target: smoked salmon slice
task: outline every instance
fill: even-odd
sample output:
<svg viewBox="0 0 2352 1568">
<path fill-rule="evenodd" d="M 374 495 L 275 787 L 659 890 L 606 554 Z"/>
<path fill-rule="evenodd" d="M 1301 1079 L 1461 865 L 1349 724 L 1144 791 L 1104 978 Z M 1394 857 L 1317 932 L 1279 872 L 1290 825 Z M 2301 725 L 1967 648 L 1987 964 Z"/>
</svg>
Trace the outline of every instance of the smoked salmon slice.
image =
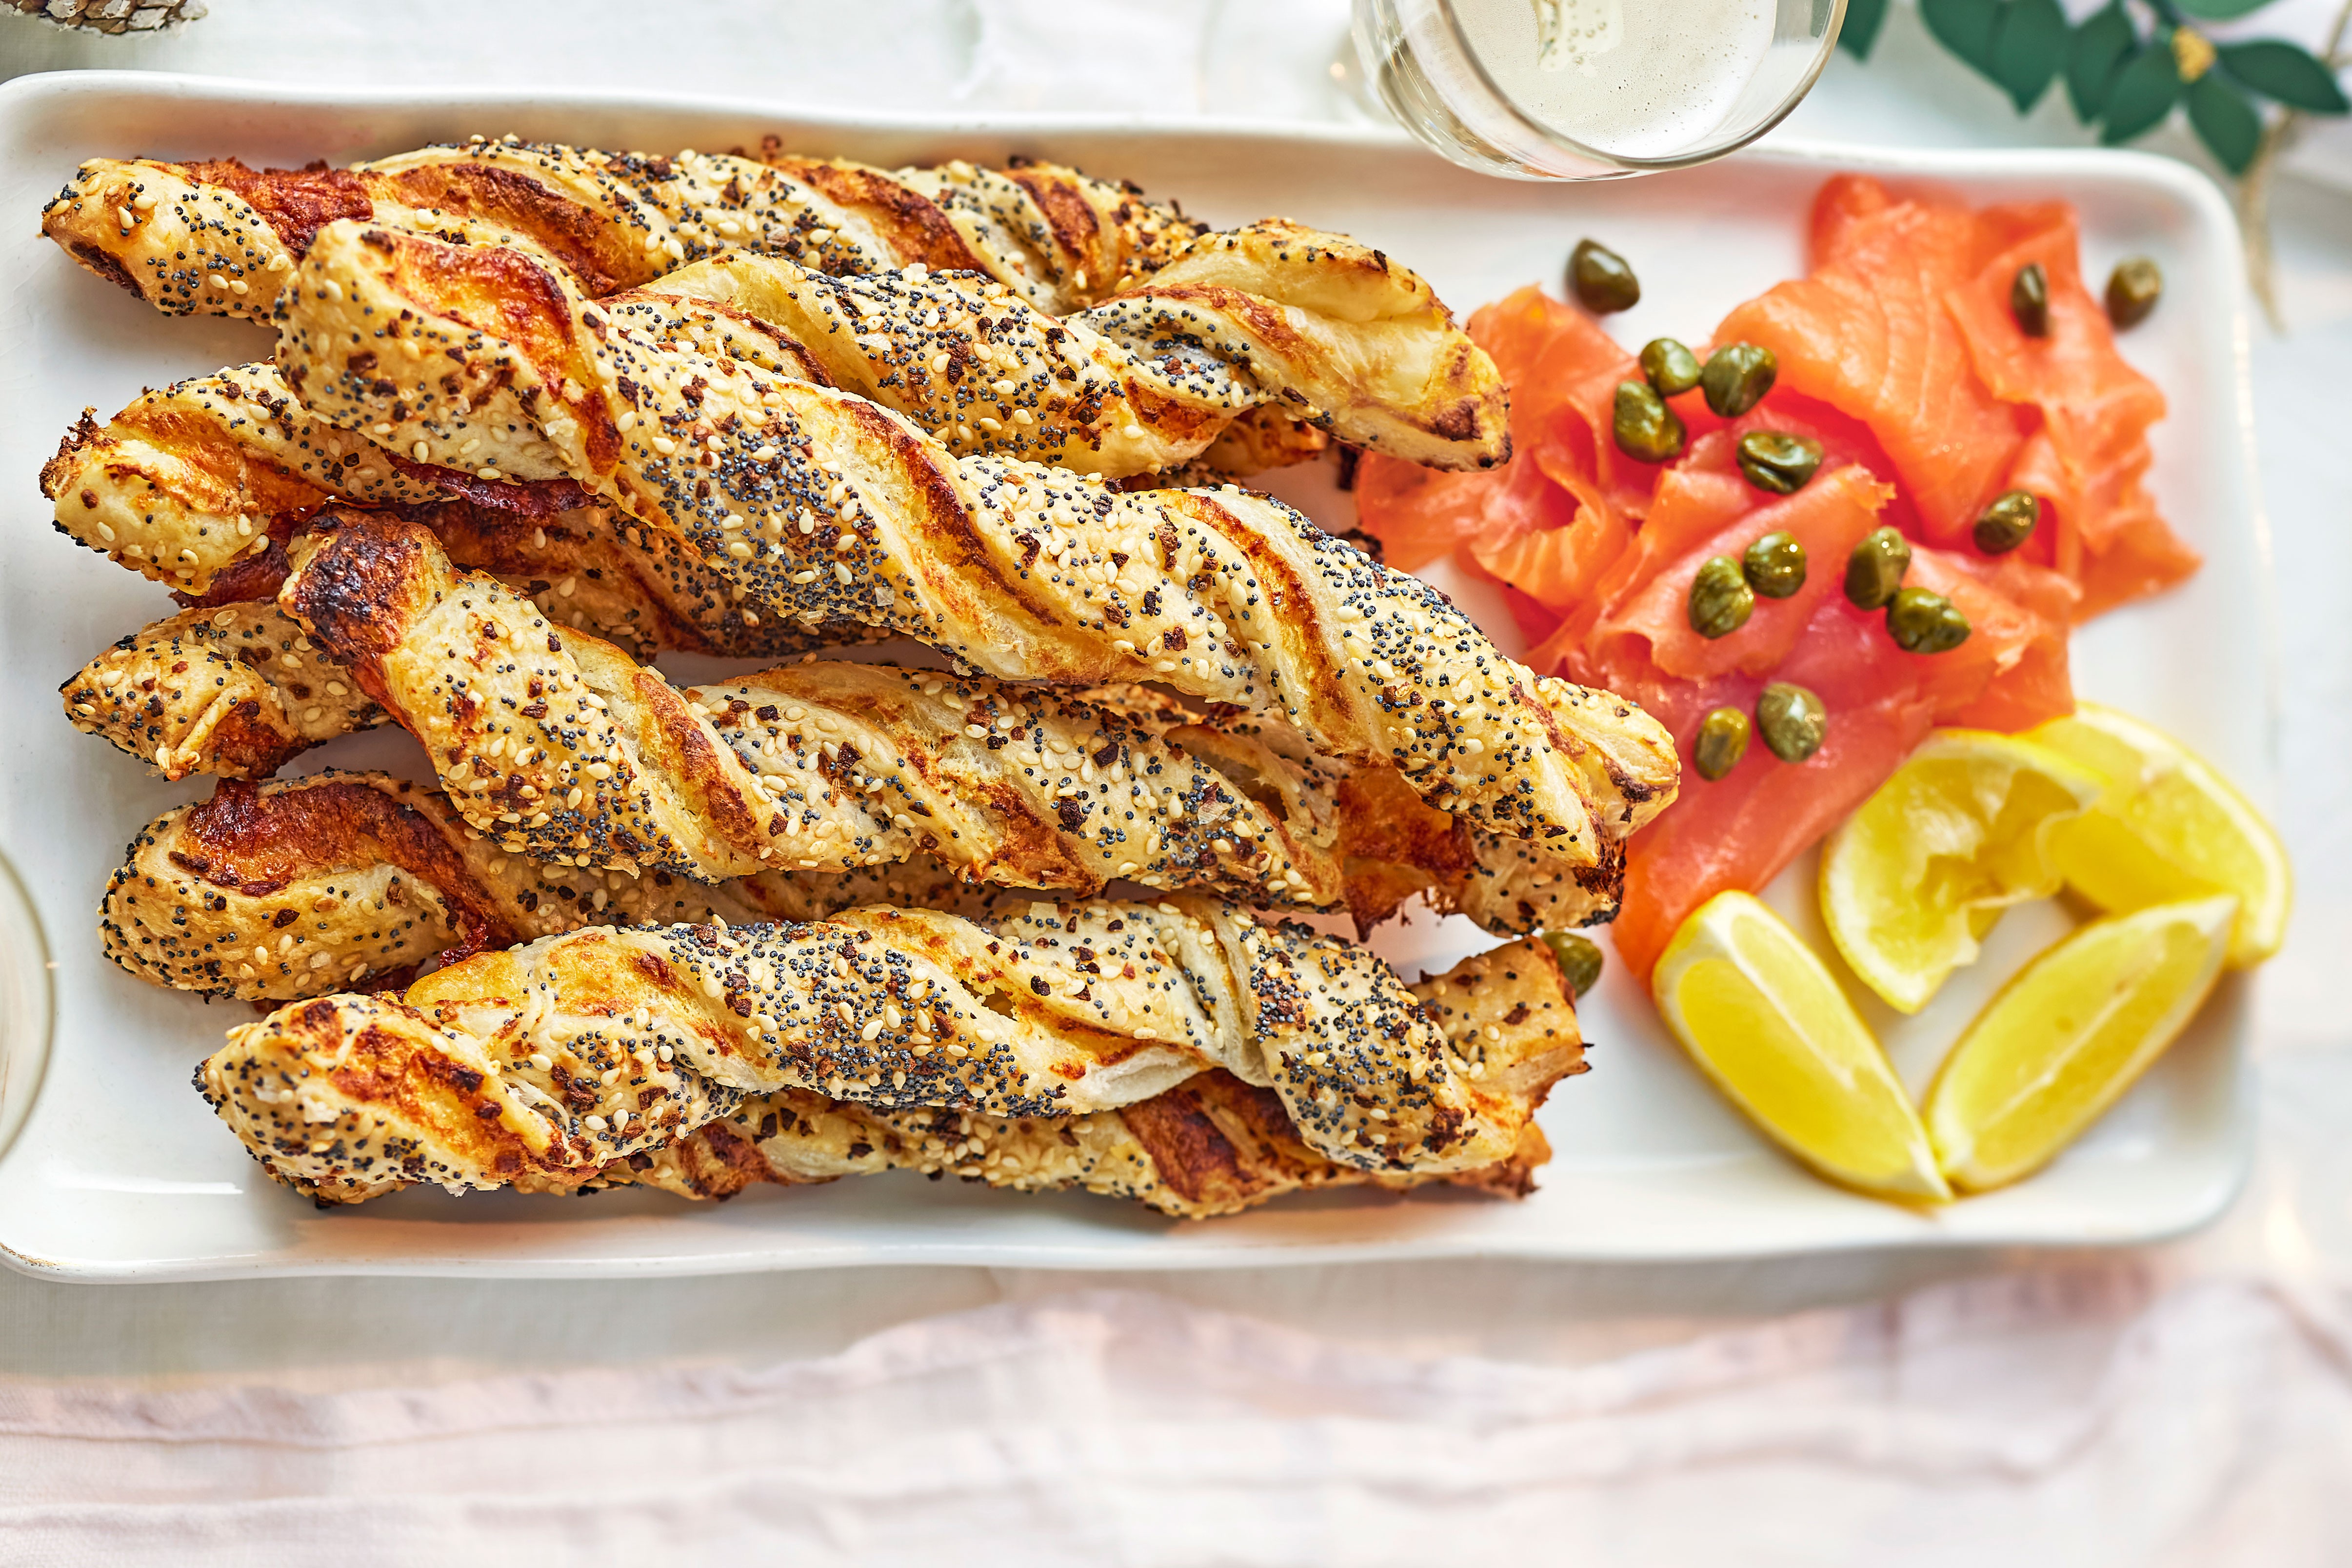
<svg viewBox="0 0 2352 1568">
<path fill-rule="evenodd" d="M 2147 434 L 2167 410 L 2163 393 L 2118 353 L 2110 322 L 2082 280 L 2075 214 L 2062 203 L 1991 208 L 1978 216 L 1990 256 L 1974 277 L 1956 286 L 1947 298 L 1978 377 L 1997 399 L 2036 413 L 2039 426 L 2014 462 L 2005 487 L 2029 490 L 2042 498 L 2045 539 L 2028 542 L 2034 555 L 2080 581 L 2084 591 L 2075 613 L 2083 619 L 2178 582 L 2195 570 L 2200 558 L 2163 523 L 2142 483 L 2154 457 Z M 2007 304 L 2011 285 L 2030 263 L 2042 267 L 2049 301 L 2047 335 L 2034 338 L 2021 330 Z"/>
<path fill-rule="evenodd" d="M 1395 459 L 1368 454 L 1358 465 L 1356 486 L 1360 524 L 1381 541 L 1388 564 L 1411 571 L 1462 549 L 1473 563 L 1555 614 L 1582 593 L 1591 578 L 1622 548 L 1655 483 L 1655 472 L 1616 453 L 1610 433 L 1615 384 L 1639 371 L 1633 359 L 1588 316 L 1529 286 L 1475 313 L 1469 333 L 1494 360 L 1512 391 L 1512 458 L 1500 469 L 1481 474 L 1443 475 Z"/>
<path fill-rule="evenodd" d="M 1973 372 L 1967 344 L 1944 299 L 1949 290 L 1982 269 L 1982 243 L 1974 216 L 1964 209 L 1912 202 L 1864 202 L 1859 177 L 1841 176 L 1829 183 L 1816 203 L 1814 270 L 1734 309 L 1717 329 L 1715 342 L 1749 341 L 1771 350 L 1779 360 L 1779 385 L 1843 412 L 1869 427 L 1892 461 L 1893 474 L 1916 506 L 1925 538 L 1941 544 L 1962 539 L 1978 514 L 2000 490 L 2028 433 L 2018 411 L 1996 398 Z"/>
<path fill-rule="evenodd" d="M 1857 541 L 1877 526 L 1893 491 L 1858 464 L 1824 471 L 1790 497 L 1769 497 L 1723 468 L 1734 435 L 1718 430 L 1663 478 L 1648 519 L 1594 592 L 1533 655 L 1533 663 L 1638 701 L 1675 734 L 1687 769 L 1677 801 L 1629 841 L 1627 892 L 1612 936 L 1633 972 L 1645 977 L 1680 922 L 1715 894 L 1731 887 L 1758 890 L 1870 794 L 1933 725 L 1969 723 L 2014 731 L 2073 711 L 2066 635 L 2077 590 L 2054 571 L 2014 558 L 1999 561 L 1916 544 L 1906 582 L 1946 594 L 1970 619 L 1970 638 L 1945 654 L 1908 654 L 1892 643 L 1882 615 L 1857 610 L 1843 595 L 1843 561 Z M 1779 679 L 1813 689 L 1832 714 L 1824 747 L 1803 764 L 1782 763 L 1758 742 L 1726 779 L 1704 780 L 1691 766 L 1692 747 L 1704 716 L 1717 706 L 1751 713 L 1764 685 Z M 1712 642 L 1689 628 L 1685 602 L 1699 564 L 1712 555 L 1738 557 L 1751 539 L 1777 528 L 1796 537 L 1812 564 L 1803 587 L 1787 601 L 1759 600 L 1747 624 Z"/>
</svg>

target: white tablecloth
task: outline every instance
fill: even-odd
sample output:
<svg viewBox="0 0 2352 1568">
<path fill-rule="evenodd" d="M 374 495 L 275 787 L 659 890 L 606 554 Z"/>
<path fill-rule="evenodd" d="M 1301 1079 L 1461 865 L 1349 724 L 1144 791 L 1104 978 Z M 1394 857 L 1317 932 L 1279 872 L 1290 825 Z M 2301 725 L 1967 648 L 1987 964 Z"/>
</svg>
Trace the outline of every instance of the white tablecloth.
<svg viewBox="0 0 2352 1568">
<path fill-rule="evenodd" d="M 474 1562 L 532 1552 L 572 1563 L 729 1546 L 836 1561 L 1423 1562 L 1506 1546 L 1539 1561 L 2333 1563 L 2352 1560 L 2352 1014 L 2337 1000 L 2352 944 L 2352 491 L 2342 453 L 2352 314 L 2352 134 L 2340 124 L 2310 140 L 2277 207 L 2289 336 L 2255 344 L 2263 479 L 2277 542 L 2286 690 L 2278 815 L 2304 878 L 2291 946 L 2259 980 L 2263 1153 L 2251 1191 L 2221 1227 L 2186 1243 L 2121 1256 L 1841 1257 L 1675 1269 L 1471 1266 L 1287 1270 L 1139 1280 L 935 1270 L 583 1285 L 349 1280 L 90 1290 L 0 1276 L 0 1562 Z M 1330 119 L 1359 113 L 1329 78 L 1341 0 L 872 0 L 838 4 L 216 0 L 208 19 L 172 37 L 91 40 L 0 16 L 6 71 L 129 65 L 283 79 L 643 87 L 875 108 L 1061 110 Z M 2076 139 L 2055 99 L 2020 122 L 1992 89 L 1956 70 L 1898 10 L 1871 67 L 1838 60 L 1790 132 L 1940 145 Z M 2262 26 L 2316 37 L 2333 0 L 2286 0 Z"/>
</svg>

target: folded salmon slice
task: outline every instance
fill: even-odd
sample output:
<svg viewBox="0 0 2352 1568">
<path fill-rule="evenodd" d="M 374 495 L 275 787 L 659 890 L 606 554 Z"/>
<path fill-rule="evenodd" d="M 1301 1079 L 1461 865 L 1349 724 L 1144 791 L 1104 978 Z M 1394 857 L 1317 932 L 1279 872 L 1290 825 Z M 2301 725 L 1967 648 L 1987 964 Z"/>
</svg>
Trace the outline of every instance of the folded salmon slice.
<svg viewBox="0 0 2352 1568">
<path fill-rule="evenodd" d="M 2084 591 L 2075 613 L 2081 619 L 2171 585 L 2193 572 L 2200 559 L 2160 518 L 2143 482 L 2154 456 L 2147 434 L 2167 410 L 2161 390 L 2122 358 L 2105 311 L 2081 277 L 2079 234 L 2074 211 L 2063 203 L 1990 208 L 1977 216 L 1990 256 L 1974 276 L 1954 287 L 1946 298 L 1978 377 L 1998 400 L 2036 414 L 2039 426 L 2021 449 L 2004 485 L 2042 497 L 2044 526 L 2026 551 L 2081 583 Z M 2049 297 L 2049 331 L 2037 339 L 2021 330 L 2009 307 L 2010 287 L 2024 266 L 2042 266 Z"/>
<path fill-rule="evenodd" d="M 2000 487 L 2027 434 L 2018 412 L 1993 396 L 1973 372 L 1968 347 L 1944 300 L 1948 291 L 1982 268 L 1981 242 L 1974 217 L 1968 210 L 1913 202 L 1858 203 L 1857 177 L 1842 176 L 1831 182 L 1816 203 L 1814 266 L 1808 277 L 1783 283 L 1731 312 L 1717 329 L 1715 342 L 1750 341 L 1771 350 L 1780 361 L 1779 385 L 1845 413 L 1869 427 L 1892 460 L 1894 477 L 1912 498 L 1925 536 L 1937 544 L 1958 541 Z"/>
<path fill-rule="evenodd" d="M 1474 475 L 1444 475 L 1373 454 L 1360 462 L 1355 486 L 1360 526 L 1381 541 L 1388 563 L 1410 571 L 1461 549 L 1473 563 L 1552 612 L 1579 598 L 1593 575 L 1621 550 L 1647 503 L 1657 471 L 1617 454 L 1611 434 L 1615 385 L 1640 371 L 1633 360 L 1588 316 L 1529 286 L 1475 313 L 1469 333 L 1492 356 L 1512 391 L 1512 459 L 1500 469 Z"/>
</svg>

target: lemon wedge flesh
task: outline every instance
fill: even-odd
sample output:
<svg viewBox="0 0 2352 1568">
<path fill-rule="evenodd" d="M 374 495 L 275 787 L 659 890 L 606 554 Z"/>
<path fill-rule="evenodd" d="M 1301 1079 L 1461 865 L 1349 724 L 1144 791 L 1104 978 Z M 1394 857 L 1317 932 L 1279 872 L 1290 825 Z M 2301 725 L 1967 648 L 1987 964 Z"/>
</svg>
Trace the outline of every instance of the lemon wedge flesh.
<svg viewBox="0 0 2352 1568">
<path fill-rule="evenodd" d="M 2031 740 L 1985 731 L 1950 728 L 1934 733 L 1828 840 L 1820 873 L 1820 904 L 1832 940 L 1856 975 L 1897 1010 L 1914 1014 L 1929 1001 L 1955 968 L 1976 960 L 1981 939 L 2006 905 L 2054 894 L 2063 879 L 2052 852 L 2055 829 L 2078 818 L 2099 800 L 2105 784 L 2100 774 Z"/>
<path fill-rule="evenodd" d="M 1955 1187 L 1975 1192 L 2011 1183 L 2044 1166 L 2103 1113 L 2168 1046 L 2209 995 L 2223 965 L 2237 901 L 2226 896 L 2156 906 L 2092 923 L 2034 959 L 1987 1005 L 1948 1056 L 1927 1095 L 1926 1117 L 1940 1168 Z"/>
<path fill-rule="evenodd" d="M 2103 775 L 2110 788 L 2100 806 L 2057 831 L 2053 847 L 2065 881 L 2101 909 L 2116 913 L 2224 893 L 2240 900 L 2227 961 L 2233 969 L 2261 963 L 2282 945 L 2292 899 L 2292 875 L 2284 847 L 2266 821 L 2215 769 L 2159 730 L 2116 710 L 2083 703 L 2075 716 L 2040 726 L 2028 737 Z"/>
<path fill-rule="evenodd" d="M 1662 1017 L 1706 1074 L 1759 1127 L 1802 1162 L 1835 1181 L 1875 1195 L 1941 1201 L 1950 1197 L 1921 1122 L 1880 1047 L 1818 956 L 1772 912 L 1749 894 L 1719 894 L 1685 920 L 1660 958 L 1651 982 Z"/>
</svg>

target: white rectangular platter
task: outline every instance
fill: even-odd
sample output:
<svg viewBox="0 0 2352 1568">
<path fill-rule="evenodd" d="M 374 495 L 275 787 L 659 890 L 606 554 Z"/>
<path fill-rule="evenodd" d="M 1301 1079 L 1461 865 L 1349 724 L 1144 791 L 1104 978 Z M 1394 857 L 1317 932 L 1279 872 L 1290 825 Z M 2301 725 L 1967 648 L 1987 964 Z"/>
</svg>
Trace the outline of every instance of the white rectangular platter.
<svg viewBox="0 0 2352 1568">
<path fill-rule="evenodd" d="M 190 1087 L 191 1067 L 246 1010 L 147 988 L 100 957 L 92 914 L 108 873 L 139 825 L 208 786 L 166 783 L 64 722 L 55 688 L 104 644 L 171 609 L 161 591 L 53 534 L 34 476 L 85 404 L 110 413 L 145 386 L 268 355 L 257 325 L 161 316 L 77 268 L 37 235 L 37 213 L 83 157 L 238 155 L 251 162 L 343 162 L 478 132 L 654 151 L 784 143 L 885 165 L 1030 154 L 1131 180 L 1221 225 L 1276 214 L 1360 236 L 1421 270 L 1460 313 L 1532 279 L 1554 286 L 1577 239 L 1601 235 L 1638 266 L 1644 302 L 1611 326 L 1623 340 L 1704 336 L 1727 307 L 1801 269 L 1804 215 L 1822 178 L 1839 167 L 1939 182 L 1976 201 L 2063 196 L 2081 209 L 2093 277 L 2126 254 L 2154 255 L 2169 280 L 2166 304 L 2125 346 L 2170 396 L 2154 478 L 2167 513 L 2208 560 L 2183 590 L 2104 620 L 2076 639 L 2077 688 L 2175 730 L 2267 800 L 2273 694 L 2266 560 L 2246 423 L 2243 293 L 2234 226 L 2211 186 L 2178 164 L 2122 153 L 1924 154 L 1793 147 L 1643 181 L 1561 189 L 1488 181 L 1380 136 L 1067 122 L 873 122 L 713 101 L 309 90 L 126 73 L 21 78 L 0 89 L 0 473 L 7 482 L 0 572 L 0 844 L 19 869 L 47 946 L 55 1009 L 45 1068 L 27 1044 L 0 1075 L 0 1245 L 9 1264 L 52 1276 L 104 1281 L 349 1271 L 582 1277 L 923 1262 L 1130 1270 L 1467 1256 L 1666 1260 L 1827 1249 L 2133 1242 L 2184 1231 L 2226 1207 L 2247 1166 L 2246 997 L 2234 981 L 2132 1096 L 2051 1171 L 2014 1189 L 1924 1214 L 1854 1197 L 1807 1176 L 1760 1142 L 1690 1070 L 1625 974 L 1613 969 L 1581 1009 L 1597 1071 L 1562 1085 L 1542 1117 L 1557 1153 L 1532 1199 L 1509 1205 L 1450 1195 L 1320 1195 L 1213 1223 L 1181 1224 L 1085 1195 L 1023 1197 L 900 1175 L 751 1193 L 719 1206 L 621 1191 L 578 1201 L 414 1191 L 349 1211 L 323 1212 L 268 1181 Z M 1915 1087 L 1990 989 L 2065 923 L 2052 906 L 2013 913 L 1981 962 L 1915 1020 L 1864 1006 Z M 1422 920 L 1375 939 L 1409 976 L 1487 944 L 1464 923 Z M 403 736 L 378 733 L 325 747 L 298 766 L 418 766 Z M 1320 466 L 1272 483 L 1322 521 L 1344 527 L 1351 511 Z M 1811 922 L 1810 865 L 1797 866 L 1773 893 L 1784 912 Z M 1466 588 L 1464 602 L 1502 635 L 1508 617 Z M 17 981 L 16 1013 L 37 1013 L 41 998 Z"/>
</svg>

